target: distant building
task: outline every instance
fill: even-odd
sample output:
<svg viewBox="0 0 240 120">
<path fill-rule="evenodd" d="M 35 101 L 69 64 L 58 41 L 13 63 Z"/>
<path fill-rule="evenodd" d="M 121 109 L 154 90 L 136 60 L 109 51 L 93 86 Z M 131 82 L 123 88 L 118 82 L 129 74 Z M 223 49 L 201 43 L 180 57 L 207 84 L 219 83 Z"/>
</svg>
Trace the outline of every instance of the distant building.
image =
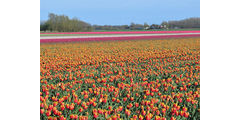
<svg viewBox="0 0 240 120">
<path fill-rule="evenodd" d="M 146 30 L 147 30 L 151 29 L 148 27 L 143 28 Z"/>
</svg>

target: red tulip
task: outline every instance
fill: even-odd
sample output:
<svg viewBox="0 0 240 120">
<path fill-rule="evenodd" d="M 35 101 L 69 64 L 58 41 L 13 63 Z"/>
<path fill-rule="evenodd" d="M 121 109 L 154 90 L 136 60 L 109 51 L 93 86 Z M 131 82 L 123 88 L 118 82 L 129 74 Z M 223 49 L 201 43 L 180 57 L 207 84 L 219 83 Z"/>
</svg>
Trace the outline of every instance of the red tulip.
<svg viewBox="0 0 240 120">
<path fill-rule="evenodd" d="M 40 109 L 40 113 L 43 114 L 44 113 L 44 109 Z"/>
</svg>

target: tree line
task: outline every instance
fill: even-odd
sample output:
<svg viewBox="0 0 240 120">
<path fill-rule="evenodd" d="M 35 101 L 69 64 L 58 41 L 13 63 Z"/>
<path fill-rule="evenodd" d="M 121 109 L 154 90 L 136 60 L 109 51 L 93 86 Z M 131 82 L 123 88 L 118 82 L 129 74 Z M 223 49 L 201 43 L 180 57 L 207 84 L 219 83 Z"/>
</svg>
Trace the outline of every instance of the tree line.
<svg viewBox="0 0 240 120">
<path fill-rule="evenodd" d="M 90 24 L 80 20 L 76 18 L 71 19 L 70 20 L 68 16 L 62 15 L 58 15 L 51 13 L 48 15 L 49 19 L 45 22 L 42 22 L 40 25 L 40 31 L 51 31 L 66 32 L 70 32 L 87 31 L 92 31 L 92 26 Z"/>
<path fill-rule="evenodd" d="M 167 24 L 169 28 L 200 28 L 200 18 L 190 18 L 186 19 L 177 21 L 170 21 L 165 24 Z"/>
<path fill-rule="evenodd" d="M 47 21 L 43 22 L 40 23 L 40 31 L 48 31 L 67 32 L 77 32 L 84 31 L 103 30 L 138 30 L 161 29 L 181 29 L 196 28 L 200 28 L 200 18 L 190 18 L 182 20 L 168 21 L 164 21 L 160 24 L 154 24 L 148 25 L 147 23 L 141 24 L 137 24 L 132 22 L 130 25 L 92 25 L 86 22 L 80 20 L 76 18 L 71 19 L 70 20 L 68 16 L 62 15 L 58 15 L 51 13 L 50 13 Z"/>
</svg>

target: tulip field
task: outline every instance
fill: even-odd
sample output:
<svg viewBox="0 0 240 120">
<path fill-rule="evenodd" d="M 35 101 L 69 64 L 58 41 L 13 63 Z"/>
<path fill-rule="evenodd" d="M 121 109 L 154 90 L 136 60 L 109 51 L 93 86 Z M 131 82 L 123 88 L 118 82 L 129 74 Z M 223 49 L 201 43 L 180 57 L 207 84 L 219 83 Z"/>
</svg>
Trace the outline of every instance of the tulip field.
<svg viewBox="0 0 240 120">
<path fill-rule="evenodd" d="M 45 120 L 136 120 L 200 120 L 200 37 L 189 37 L 187 38 L 182 38 L 143 40 L 107 41 L 73 42 L 41 43 L 40 48 L 40 119 Z"/>
</svg>

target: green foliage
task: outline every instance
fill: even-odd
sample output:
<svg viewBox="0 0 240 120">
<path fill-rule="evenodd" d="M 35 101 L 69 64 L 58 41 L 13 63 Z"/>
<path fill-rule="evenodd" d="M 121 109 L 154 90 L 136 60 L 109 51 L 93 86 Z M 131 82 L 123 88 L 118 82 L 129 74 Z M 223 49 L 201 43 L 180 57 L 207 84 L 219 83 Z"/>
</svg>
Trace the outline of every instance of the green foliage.
<svg viewBox="0 0 240 120">
<path fill-rule="evenodd" d="M 49 31 L 66 32 L 71 32 L 88 31 L 92 31 L 92 29 L 91 25 L 83 21 L 76 19 L 78 18 L 69 19 L 69 17 L 64 15 L 58 15 L 51 13 L 49 14 L 49 18 L 44 24 L 40 25 L 40 30 L 43 31 Z"/>
</svg>

